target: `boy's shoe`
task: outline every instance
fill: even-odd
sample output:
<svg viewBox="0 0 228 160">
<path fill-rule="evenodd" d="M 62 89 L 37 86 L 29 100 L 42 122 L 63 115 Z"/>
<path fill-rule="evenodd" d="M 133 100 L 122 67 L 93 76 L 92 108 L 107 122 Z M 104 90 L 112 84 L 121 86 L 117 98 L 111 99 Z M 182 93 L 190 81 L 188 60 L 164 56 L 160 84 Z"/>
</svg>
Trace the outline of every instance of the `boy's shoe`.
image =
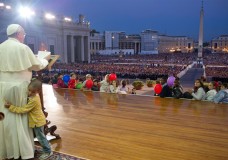
<svg viewBox="0 0 228 160">
<path fill-rule="evenodd" d="M 52 156 L 53 154 L 53 152 L 49 152 L 51 153 L 43 153 L 39 158 L 40 160 L 44 160 Z"/>
</svg>

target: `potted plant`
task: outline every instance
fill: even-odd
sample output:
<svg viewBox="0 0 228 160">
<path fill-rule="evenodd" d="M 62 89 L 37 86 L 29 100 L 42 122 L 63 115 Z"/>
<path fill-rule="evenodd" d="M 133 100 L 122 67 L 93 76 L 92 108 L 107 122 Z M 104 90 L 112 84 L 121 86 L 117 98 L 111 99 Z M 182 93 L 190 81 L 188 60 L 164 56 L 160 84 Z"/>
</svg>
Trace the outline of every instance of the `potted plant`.
<svg viewBox="0 0 228 160">
<path fill-rule="evenodd" d="M 156 83 L 152 80 L 148 80 L 147 79 L 146 84 L 148 87 L 154 87 L 152 86 Z"/>
<path fill-rule="evenodd" d="M 136 90 L 140 90 L 144 85 L 143 81 L 137 80 L 132 83 L 133 86 Z"/>
</svg>

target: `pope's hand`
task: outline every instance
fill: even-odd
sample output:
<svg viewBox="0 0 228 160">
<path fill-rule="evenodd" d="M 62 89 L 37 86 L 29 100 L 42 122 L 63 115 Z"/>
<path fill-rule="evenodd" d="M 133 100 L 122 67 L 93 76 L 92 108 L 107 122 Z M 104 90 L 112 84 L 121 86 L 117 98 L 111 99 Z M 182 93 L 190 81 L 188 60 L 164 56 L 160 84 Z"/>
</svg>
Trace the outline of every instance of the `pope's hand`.
<svg viewBox="0 0 228 160">
<path fill-rule="evenodd" d="M 4 104 L 5 108 L 9 108 L 11 105 L 11 103 L 9 102 L 5 102 L 5 106 Z"/>
</svg>

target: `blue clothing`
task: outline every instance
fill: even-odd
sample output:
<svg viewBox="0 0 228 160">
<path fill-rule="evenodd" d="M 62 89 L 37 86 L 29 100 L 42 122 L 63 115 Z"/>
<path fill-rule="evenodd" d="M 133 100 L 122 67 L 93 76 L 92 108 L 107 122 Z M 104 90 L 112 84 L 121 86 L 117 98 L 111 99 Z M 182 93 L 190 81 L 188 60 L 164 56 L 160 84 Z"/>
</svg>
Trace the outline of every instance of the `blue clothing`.
<svg viewBox="0 0 228 160">
<path fill-rule="evenodd" d="M 220 90 L 214 97 L 213 102 L 216 103 L 228 103 L 228 89 L 223 89 L 225 90 Z"/>
<path fill-rule="evenodd" d="M 34 127 L 33 129 L 35 133 L 36 137 L 41 145 L 44 153 L 51 153 L 51 148 L 49 144 L 48 140 L 47 140 L 43 130 L 44 127 L 43 126 L 41 127 Z"/>
</svg>

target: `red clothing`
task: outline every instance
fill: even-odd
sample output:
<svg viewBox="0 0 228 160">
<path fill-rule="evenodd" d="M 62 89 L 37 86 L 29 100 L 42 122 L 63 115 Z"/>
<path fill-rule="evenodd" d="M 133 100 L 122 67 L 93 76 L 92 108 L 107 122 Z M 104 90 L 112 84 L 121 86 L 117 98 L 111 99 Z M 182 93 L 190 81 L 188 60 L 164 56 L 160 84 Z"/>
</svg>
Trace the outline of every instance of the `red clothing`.
<svg viewBox="0 0 228 160">
<path fill-rule="evenodd" d="M 76 79 L 70 79 L 68 83 L 68 88 L 75 89 L 75 88 L 77 81 Z"/>
<path fill-rule="evenodd" d="M 67 88 L 67 86 L 61 78 L 59 78 L 57 82 L 58 87 L 61 88 Z"/>
</svg>

